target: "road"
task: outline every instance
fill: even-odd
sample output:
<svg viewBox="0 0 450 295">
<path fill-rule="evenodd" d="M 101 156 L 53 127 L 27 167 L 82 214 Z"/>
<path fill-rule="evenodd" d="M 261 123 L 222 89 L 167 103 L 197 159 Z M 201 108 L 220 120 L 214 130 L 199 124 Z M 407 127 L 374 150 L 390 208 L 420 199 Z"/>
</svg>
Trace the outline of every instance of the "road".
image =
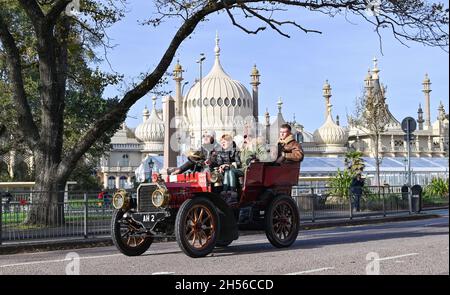
<svg viewBox="0 0 450 295">
<path fill-rule="evenodd" d="M 246 235 L 235 241 L 227 249 L 217 249 L 210 255 L 204 258 L 193 259 L 184 255 L 175 242 L 154 243 L 146 253 L 139 257 L 127 257 L 121 254 L 113 247 L 105 247 L 58 251 L 16 254 L 0 256 L 0 274 L 17 274 L 21 275 L 44 274 L 66 274 L 66 270 L 72 272 L 78 269 L 73 263 L 72 257 L 79 257 L 79 273 L 84 275 L 133 274 L 246 274 L 260 275 L 275 274 L 290 274 L 294 275 L 311 274 L 352 274 L 356 275 L 371 274 L 449 274 L 449 222 L 447 209 L 439 218 L 357 226 L 332 228 L 302 231 L 294 245 L 286 249 L 276 249 L 269 244 L 264 234 Z"/>
</svg>

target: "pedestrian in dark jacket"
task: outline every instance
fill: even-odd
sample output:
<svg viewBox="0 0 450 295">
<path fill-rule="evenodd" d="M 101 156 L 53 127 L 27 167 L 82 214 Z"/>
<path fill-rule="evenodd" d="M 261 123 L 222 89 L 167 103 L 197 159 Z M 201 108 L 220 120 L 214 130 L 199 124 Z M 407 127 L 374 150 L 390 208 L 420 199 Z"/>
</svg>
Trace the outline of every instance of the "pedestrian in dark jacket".
<svg viewBox="0 0 450 295">
<path fill-rule="evenodd" d="M 353 195 L 353 207 L 358 213 L 360 210 L 360 199 L 362 195 L 364 183 L 364 178 L 363 180 L 360 173 L 358 173 L 352 180 L 350 187 L 351 194 Z"/>
</svg>

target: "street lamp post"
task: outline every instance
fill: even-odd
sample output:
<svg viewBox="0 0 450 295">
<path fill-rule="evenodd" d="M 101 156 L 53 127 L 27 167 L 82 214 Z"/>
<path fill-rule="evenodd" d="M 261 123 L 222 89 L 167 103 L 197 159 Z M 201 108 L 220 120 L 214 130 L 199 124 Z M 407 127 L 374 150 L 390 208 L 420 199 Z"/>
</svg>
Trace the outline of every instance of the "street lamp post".
<svg viewBox="0 0 450 295">
<path fill-rule="evenodd" d="M 205 57 L 204 53 L 201 53 L 200 56 L 199 60 L 197 60 L 197 63 L 199 63 L 199 77 L 200 75 L 199 82 L 199 89 L 200 95 L 199 93 L 200 99 L 200 141 L 200 147 L 201 149 L 202 141 L 202 133 L 203 135 L 202 127 L 203 129 L 202 122 L 202 109 L 203 105 L 202 90 L 202 64 L 205 59 Z"/>
<path fill-rule="evenodd" d="M 149 178 L 151 182 L 152 179 L 152 175 L 154 164 L 153 160 L 151 158 L 149 162 L 148 161 L 149 167 Z"/>
</svg>

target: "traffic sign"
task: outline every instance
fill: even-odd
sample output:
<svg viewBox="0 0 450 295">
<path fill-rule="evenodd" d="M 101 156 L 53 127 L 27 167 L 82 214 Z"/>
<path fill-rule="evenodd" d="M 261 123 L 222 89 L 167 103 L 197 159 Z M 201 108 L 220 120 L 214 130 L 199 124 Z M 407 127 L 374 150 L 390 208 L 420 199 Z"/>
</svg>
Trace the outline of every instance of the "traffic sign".
<svg viewBox="0 0 450 295">
<path fill-rule="evenodd" d="M 413 134 L 409 134 L 409 140 L 411 141 L 415 140 L 415 135 Z M 407 141 L 408 139 L 408 134 L 404 134 L 404 140 Z"/>
<path fill-rule="evenodd" d="M 402 130 L 406 133 L 411 133 L 415 131 L 417 126 L 416 121 L 414 118 L 410 117 L 405 117 L 407 118 L 404 118 L 401 124 Z"/>
</svg>

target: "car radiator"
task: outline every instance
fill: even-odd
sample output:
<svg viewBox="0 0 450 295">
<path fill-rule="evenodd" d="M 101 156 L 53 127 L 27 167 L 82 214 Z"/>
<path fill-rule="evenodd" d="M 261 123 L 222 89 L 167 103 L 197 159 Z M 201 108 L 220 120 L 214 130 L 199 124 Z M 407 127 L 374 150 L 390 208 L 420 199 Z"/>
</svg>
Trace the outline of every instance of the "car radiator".
<svg viewBox="0 0 450 295">
<path fill-rule="evenodd" d="M 138 188 L 137 195 L 137 208 L 138 212 L 145 212 L 157 210 L 157 208 L 153 205 L 151 197 L 153 192 L 157 189 L 157 185 L 148 185 L 142 186 L 142 185 Z"/>
</svg>

